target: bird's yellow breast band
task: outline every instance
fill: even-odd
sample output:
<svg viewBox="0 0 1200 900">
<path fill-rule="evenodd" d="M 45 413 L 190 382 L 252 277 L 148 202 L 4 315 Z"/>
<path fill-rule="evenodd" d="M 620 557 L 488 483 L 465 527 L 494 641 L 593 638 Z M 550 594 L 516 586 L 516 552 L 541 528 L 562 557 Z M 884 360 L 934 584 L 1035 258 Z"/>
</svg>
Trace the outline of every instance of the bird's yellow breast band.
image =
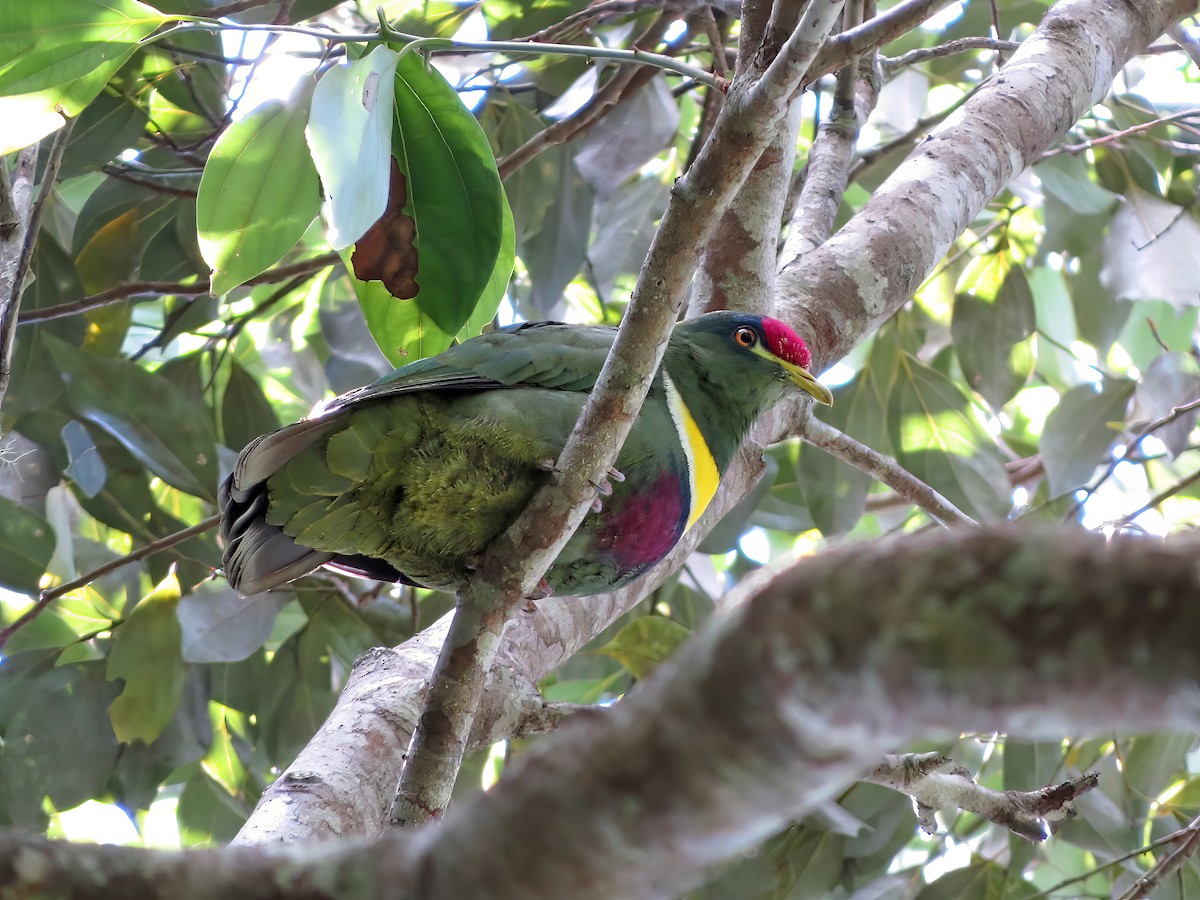
<svg viewBox="0 0 1200 900">
<path fill-rule="evenodd" d="M 685 528 L 685 533 L 704 512 L 714 495 L 719 483 L 719 474 L 712 454 L 697 424 L 670 377 L 663 371 L 663 376 L 668 408 L 686 458 L 690 493 L 690 509 Z"/>
</svg>

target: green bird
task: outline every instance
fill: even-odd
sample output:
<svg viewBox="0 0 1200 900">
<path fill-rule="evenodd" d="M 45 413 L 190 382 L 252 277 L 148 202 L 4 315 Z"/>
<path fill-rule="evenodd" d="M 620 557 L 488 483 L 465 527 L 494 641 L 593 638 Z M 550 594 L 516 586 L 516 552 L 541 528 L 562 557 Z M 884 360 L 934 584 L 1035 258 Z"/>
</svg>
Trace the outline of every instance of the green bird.
<svg viewBox="0 0 1200 900">
<path fill-rule="evenodd" d="M 220 492 L 225 571 L 230 584 L 246 595 L 277 588 L 324 565 L 378 579 L 453 591 L 470 576 L 473 560 L 509 526 L 549 477 L 614 341 L 615 328 L 533 321 L 501 329 L 402 367 L 372 384 L 337 397 L 310 418 L 257 439 L 244 449 Z M 545 576 L 548 589 L 560 595 L 587 595 L 622 587 L 664 557 L 703 512 L 754 420 L 787 394 L 800 390 L 829 405 L 833 395 L 809 373 L 810 352 L 796 332 L 777 319 L 720 311 L 684 322 L 675 327 L 647 398 L 618 457 L 603 500 L 584 521 Z"/>
</svg>

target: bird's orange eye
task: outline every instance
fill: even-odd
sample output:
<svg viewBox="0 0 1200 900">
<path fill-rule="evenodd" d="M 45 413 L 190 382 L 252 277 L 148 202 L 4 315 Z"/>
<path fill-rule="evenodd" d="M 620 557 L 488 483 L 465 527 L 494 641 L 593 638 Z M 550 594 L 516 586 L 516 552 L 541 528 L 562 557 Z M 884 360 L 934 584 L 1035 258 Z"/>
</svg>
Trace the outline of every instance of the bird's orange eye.
<svg viewBox="0 0 1200 900">
<path fill-rule="evenodd" d="M 741 326 L 735 331 L 733 336 L 736 343 L 745 348 L 752 348 L 757 342 L 757 334 L 752 328 L 745 326 Z"/>
</svg>

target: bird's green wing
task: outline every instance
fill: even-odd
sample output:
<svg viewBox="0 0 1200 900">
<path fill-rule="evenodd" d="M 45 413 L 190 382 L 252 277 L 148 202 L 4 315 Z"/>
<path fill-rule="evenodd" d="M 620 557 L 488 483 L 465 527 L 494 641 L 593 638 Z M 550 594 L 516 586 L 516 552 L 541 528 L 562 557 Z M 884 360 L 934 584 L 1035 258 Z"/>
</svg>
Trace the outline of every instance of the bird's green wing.
<svg viewBox="0 0 1200 900">
<path fill-rule="evenodd" d="M 387 375 L 372 384 L 340 396 L 326 407 L 327 413 L 366 401 L 425 390 L 472 390 L 523 385 L 572 391 L 591 391 L 615 338 L 616 330 L 610 327 L 567 325 L 555 322 L 532 322 L 509 327 L 469 340 L 436 356 L 414 362 Z"/>
</svg>

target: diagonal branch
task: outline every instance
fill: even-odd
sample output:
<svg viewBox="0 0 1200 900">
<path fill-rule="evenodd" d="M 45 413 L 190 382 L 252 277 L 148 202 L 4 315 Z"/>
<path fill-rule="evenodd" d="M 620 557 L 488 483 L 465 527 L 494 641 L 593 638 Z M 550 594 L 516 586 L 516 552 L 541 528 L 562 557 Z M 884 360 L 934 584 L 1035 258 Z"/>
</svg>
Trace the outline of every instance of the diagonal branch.
<svg viewBox="0 0 1200 900">
<path fill-rule="evenodd" d="M 800 429 L 801 435 L 806 441 L 857 468 L 889 487 L 899 495 L 923 510 L 934 520 L 947 527 L 968 525 L 977 527 L 978 523 L 930 486 L 914 476 L 896 462 L 819 419 L 814 415 L 810 415 Z"/>
</svg>

